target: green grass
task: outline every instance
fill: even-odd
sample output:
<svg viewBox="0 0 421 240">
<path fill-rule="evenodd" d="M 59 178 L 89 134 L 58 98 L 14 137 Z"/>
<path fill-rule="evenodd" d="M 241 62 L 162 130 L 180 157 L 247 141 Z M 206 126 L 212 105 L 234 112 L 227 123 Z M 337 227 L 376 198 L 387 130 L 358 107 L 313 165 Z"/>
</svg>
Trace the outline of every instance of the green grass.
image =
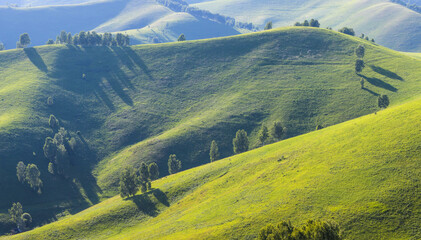
<svg viewBox="0 0 421 240">
<path fill-rule="evenodd" d="M 250 136 L 252 144 L 256 146 L 256 134 L 262 123 L 268 125 L 279 119 L 288 129 L 288 138 L 312 131 L 317 124 L 329 126 L 377 111 L 376 102 L 377 94 L 389 94 L 392 106 L 418 97 L 421 87 L 421 61 L 370 43 L 328 30 L 303 28 L 285 28 L 240 36 L 188 42 L 135 46 L 128 48 L 49 46 L 0 52 L 0 193 L 0 209 L 3 215 L 13 202 L 20 201 L 28 212 L 32 214 L 37 225 L 59 218 L 62 212 L 73 214 L 105 198 L 116 195 L 119 172 L 126 165 L 139 166 L 142 161 L 159 163 L 161 177 L 167 174 L 166 162 L 170 154 L 175 153 L 183 161 L 183 170 L 207 163 L 210 142 L 214 139 L 218 142 L 223 158 L 232 155 L 232 139 L 238 129 L 246 129 Z M 79 142 L 84 154 L 75 160 L 69 179 L 55 178 L 47 172 L 48 161 L 43 157 L 42 147 L 46 136 L 53 136 L 47 119 L 53 113 Z M 15 176 L 15 168 L 18 161 L 38 164 L 44 184 L 43 194 L 39 196 L 20 184 Z M 367 79 L 366 90 L 360 89 L 359 78 L 354 72 L 354 48 L 364 42 L 367 50 L 365 60 L 368 66 L 362 73 Z M 46 100 L 50 95 L 56 100 L 53 106 L 46 106 Z M 78 129 L 82 134 L 81 140 L 75 135 Z M 1 223 L 2 232 L 10 230 Z M 81 79 L 84 73 L 88 80 Z"/>
<path fill-rule="evenodd" d="M 154 190 L 146 194 L 138 194 L 132 199 L 124 200 L 117 196 L 79 213 L 54 223 L 14 237 L 9 239 L 229 239 L 254 239 L 262 226 L 287 219 L 298 225 L 309 219 L 332 219 L 339 223 L 345 239 L 418 239 L 421 235 L 419 218 L 421 206 L 421 200 L 418 190 L 421 175 L 420 162 L 421 150 L 419 146 L 421 139 L 421 98 L 410 102 L 321 130 L 286 140 L 167 177 L 153 182 Z"/>
</svg>

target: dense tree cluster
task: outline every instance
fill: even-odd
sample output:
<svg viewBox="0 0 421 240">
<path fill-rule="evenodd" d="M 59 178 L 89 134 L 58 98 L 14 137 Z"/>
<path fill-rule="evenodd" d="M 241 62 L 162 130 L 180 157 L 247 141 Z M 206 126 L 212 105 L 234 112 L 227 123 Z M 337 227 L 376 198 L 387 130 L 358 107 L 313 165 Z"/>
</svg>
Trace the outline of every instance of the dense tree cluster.
<svg viewBox="0 0 421 240">
<path fill-rule="evenodd" d="M 70 166 L 70 157 L 74 152 L 76 148 L 77 143 L 75 139 L 69 134 L 67 130 L 60 126 L 58 121 L 54 115 L 50 115 L 49 124 L 55 133 L 54 138 L 47 137 L 44 144 L 43 149 L 45 157 L 50 160 L 48 167 L 48 171 L 52 174 L 54 174 L 66 176 L 66 172 Z"/>
<path fill-rule="evenodd" d="M 353 36 L 355 36 L 355 32 L 353 28 L 344 27 L 338 30 L 338 31 L 345 34 Z"/>
<path fill-rule="evenodd" d="M 301 227 L 297 227 L 293 226 L 290 222 L 284 221 L 276 225 L 269 224 L 269 225 L 261 229 L 258 239 L 261 240 L 325 240 L 338 240 L 342 239 L 340 235 L 340 230 L 338 224 L 331 222 L 317 221 L 309 220 L 305 225 Z"/>
<path fill-rule="evenodd" d="M 21 230 L 25 230 L 29 228 L 31 223 L 32 223 L 32 218 L 30 214 L 28 213 L 24 213 L 23 210 L 21 203 L 17 202 L 18 203 L 13 203 L 12 206 L 8 211 L 9 214 L 12 222 L 16 224 L 17 228 L 18 228 Z"/>
<path fill-rule="evenodd" d="M 386 108 L 388 107 L 390 103 L 389 99 L 387 95 L 380 95 L 378 98 L 378 107 L 381 108 Z"/>
<path fill-rule="evenodd" d="M 51 39 L 47 41 L 47 44 L 69 44 L 73 45 L 92 46 L 130 46 L 130 37 L 121 33 L 118 33 L 114 35 L 110 33 L 99 34 L 94 31 L 89 31 L 87 32 L 83 31 L 73 36 L 65 31 L 61 31 L 61 33 L 57 36 L 55 42 Z"/>
<path fill-rule="evenodd" d="M 152 163 L 148 166 L 144 163 L 142 163 L 138 171 L 131 167 L 128 167 L 123 170 L 120 176 L 120 193 L 121 197 L 129 197 L 134 196 L 138 191 L 140 187 L 142 193 L 146 192 L 151 189 L 151 181 L 158 179 L 159 175 L 159 171 L 158 167 L 156 163 Z"/>
<path fill-rule="evenodd" d="M 43 185 L 43 183 L 41 179 L 40 178 L 40 172 L 38 168 L 35 164 L 29 164 L 26 166 L 21 160 L 17 165 L 16 170 L 16 174 L 19 181 L 23 184 L 27 184 L 35 191 L 39 194 L 43 193 L 42 192 L 41 189 Z"/>
<path fill-rule="evenodd" d="M 320 27 L 320 25 L 319 21 L 315 19 L 311 19 L 310 21 L 306 20 L 303 22 L 302 23 L 298 22 L 295 23 L 294 26 L 303 26 L 314 27 L 318 27 L 316 28 Z"/>
</svg>

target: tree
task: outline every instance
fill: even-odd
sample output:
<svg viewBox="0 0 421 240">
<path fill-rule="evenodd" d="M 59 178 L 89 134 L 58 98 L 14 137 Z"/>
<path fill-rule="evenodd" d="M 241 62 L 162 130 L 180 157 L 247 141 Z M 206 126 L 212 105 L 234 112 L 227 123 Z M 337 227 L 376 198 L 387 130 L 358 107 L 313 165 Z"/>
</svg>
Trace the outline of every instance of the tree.
<svg viewBox="0 0 421 240">
<path fill-rule="evenodd" d="M 53 161 L 56 155 L 57 149 L 57 147 L 54 141 L 51 137 L 47 137 L 45 140 L 45 145 L 44 143 L 43 149 L 45 157 L 51 161 Z"/>
<path fill-rule="evenodd" d="M 23 213 L 23 209 L 21 204 L 18 201 L 17 203 L 13 203 L 11 208 L 8 211 L 9 214 L 11 218 L 11 221 L 15 223 L 19 229 L 22 225 L 23 226 L 22 218 L 21 217 Z"/>
<path fill-rule="evenodd" d="M 358 59 L 357 61 L 356 59 L 355 68 L 356 73 L 358 73 L 362 72 L 363 68 L 364 70 L 365 65 L 364 61 L 360 59 Z"/>
<path fill-rule="evenodd" d="M 72 44 L 72 38 L 73 40 L 71 33 L 69 33 L 68 32 L 67 37 L 66 43 L 68 44 Z"/>
<path fill-rule="evenodd" d="M 271 134 L 272 138 L 276 140 L 280 140 L 284 134 L 284 129 L 281 123 L 282 122 L 275 121 L 277 122 L 274 122 L 272 127 L 271 130 Z"/>
<path fill-rule="evenodd" d="M 48 167 L 48 172 L 54 175 L 55 173 L 54 164 L 51 162 L 49 162 Z"/>
<path fill-rule="evenodd" d="M 180 160 L 178 160 L 175 154 L 173 154 L 169 156 L 168 165 L 168 170 L 170 174 L 172 174 L 177 173 L 180 169 L 181 171 L 182 164 Z"/>
<path fill-rule="evenodd" d="M 312 27 L 318 27 L 316 28 L 320 27 L 320 24 L 318 20 L 312 19 L 311 18 L 310 25 Z"/>
<path fill-rule="evenodd" d="M 365 81 L 364 78 L 360 78 L 362 79 L 360 81 L 361 89 L 365 89 L 364 88 Z"/>
<path fill-rule="evenodd" d="M 262 145 L 264 145 L 267 140 L 268 140 L 269 136 L 269 132 L 267 127 L 266 126 L 262 126 L 259 132 L 258 137 L 261 144 Z"/>
<path fill-rule="evenodd" d="M 49 121 L 49 125 L 54 131 L 57 130 L 58 130 L 59 126 L 59 122 L 54 115 L 50 115 Z"/>
<path fill-rule="evenodd" d="M 362 59 L 364 57 L 365 53 L 365 47 L 363 45 L 359 45 L 355 50 L 355 53 L 358 58 Z"/>
<path fill-rule="evenodd" d="M 352 28 L 344 27 L 338 30 L 338 31 L 345 34 L 353 36 L 355 36 L 355 32 Z"/>
<path fill-rule="evenodd" d="M 235 154 L 242 153 L 248 151 L 249 147 L 249 142 L 248 138 L 247 133 L 245 130 L 239 130 L 236 132 L 236 136 L 233 140 L 233 150 Z"/>
<path fill-rule="evenodd" d="M 53 39 L 49 39 L 46 43 L 48 45 L 53 45 L 54 44 L 54 40 Z"/>
<path fill-rule="evenodd" d="M 58 38 L 59 42 L 60 43 L 62 44 L 67 43 L 67 35 L 66 31 L 61 31 L 61 32 Z"/>
<path fill-rule="evenodd" d="M 26 180 L 29 185 L 32 189 L 37 190 L 38 194 L 41 194 L 41 188 L 43 184 L 42 180 L 40 178 L 40 172 L 38 168 L 35 164 L 28 164 L 26 168 L 25 175 Z"/>
<path fill-rule="evenodd" d="M 5 49 L 4 44 L 0 42 L 0 51 L 3 51 Z"/>
<path fill-rule="evenodd" d="M 299 22 L 297 22 L 293 25 L 296 26 L 302 26 L 303 24 Z"/>
<path fill-rule="evenodd" d="M 184 34 L 182 34 L 178 37 L 177 41 L 180 41 L 178 42 L 182 41 L 186 41 L 186 38 Z"/>
<path fill-rule="evenodd" d="M 220 155 L 219 153 L 219 149 L 217 144 L 215 140 L 214 139 L 211 143 L 209 155 L 210 155 L 210 162 L 212 162 L 218 160 Z"/>
<path fill-rule="evenodd" d="M 149 173 L 148 166 L 143 162 L 142 161 L 139 171 L 139 179 L 142 193 L 147 191 L 147 190 L 151 188 L 150 178 Z"/>
<path fill-rule="evenodd" d="M 273 24 L 271 20 L 270 22 L 266 22 L 268 23 L 266 24 L 264 30 L 269 30 L 273 28 Z"/>
<path fill-rule="evenodd" d="M 133 168 L 129 167 L 126 167 L 121 174 L 120 179 L 120 193 L 121 197 L 125 198 L 126 197 L 134 196 L 138 190 L 139 186 L 139 181 L 137 176 L 136 173 Z"/>
<path fill-rule="evenodd" d="M 19 182 L 23 183 L 25 180 L 25 176 L 26 166 L 21 160 L 17 165 L 16 169 L 17 171 L 17 177 Z"/>
<path fill-rule="evenodd" d="M 125 40 L 124 35 L 121 33 L 117 33 L 116 37 L 117 45 L 120 46 L 124 46 Z"/>
<path fill-rule="evenodd" d="M 309 21 L 307 20 L 305 20 L 303 24 L 303 26 L 310 26 Z"/>
<path fill-rule="evenodd" d="M 19 42 L 22 47 L 27 47 L 31 42 L 30 38 L 28 34 L 29 33 L 24 33 L 21 35 L 20 36 Z"/>
<path fill-rule="evenodd" d="M 378 104 L 379 108 L 386 108 L 388 107 L 390 103 L 389 99 L 387 95 L 380 95 L 378 98 Z"/>
<path fill-rule="evenodd" d="M 159 170 L 158 165 L 154 162 L 150 164 L 149 164 L 148 168 L 149 176 L 151 180 L 155 180 L 158 179 L 159 175 Z"/>
<path fill-rule="evenodd" d="M 29 228 L 31 223 L 32 223 L 32 218 L 30 214 L 28 213 L 24 213 L 21 215 L 21 219 L 24 227 L 27 229 Z"/>
</svg>

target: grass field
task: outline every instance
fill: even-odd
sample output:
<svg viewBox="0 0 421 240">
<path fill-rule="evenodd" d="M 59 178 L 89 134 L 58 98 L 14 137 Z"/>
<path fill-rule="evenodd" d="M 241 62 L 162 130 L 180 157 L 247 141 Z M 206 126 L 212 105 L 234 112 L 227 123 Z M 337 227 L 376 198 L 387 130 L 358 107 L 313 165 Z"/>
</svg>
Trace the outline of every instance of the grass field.
<svg viewBox="0 0 421 240">
<path fill-rule="evenodd" d="M 419 192 L 421 151 L 419 144 L 421 140 L 421 100 L 417 99 L 382 111 L 321 130 L 286 140 L 161 179 L 153 183 L 154 190 L 146 194 L 139 194 L 130 199 L 123 200 L 119 197 L 114 197 L 84 211 L 57 222 L 9 239 L 234 239 L 254 239 L 262 226 L 288 219 L 299 225 L 308 219 L 331 219 L 339 223 L 345 239 L 416 239 L 421 237 L 419 217 L 421 206 L 421 200 Z"/>
<path fill-rule="evenodd" d="M 0 192 L 9 194 L 0 194 L 0 219 L 2 232 L 9 230 L 6 212 L 12 203 L 18 201 L 31 213 L 37 225 L 77 212 L 116 194 L 120 170 L 127 165 L 138 167 L 141 162 L 157 161 L 162 176 L 167 175 L 167 161 L 169 154 L 175 153 L 183 163 L 183 170 L 207 163 L 210 142 L 214 139 L 218 142 L 222 157 L 232 156 L 232 139 L 238 129 L 244 129 L 249 133 L 252 145 L 257 146 L 256 133 L 262 124 L 270 125 L 275 120 L 281 121 L 288 129 L 286 138 L 313 131 L 317 124 L 329 126 L 377 111 L 376 100 L 378 94 L 388 94 L 393 106 L 418 97 L 421 87 L 421 60 L 329 30 L 305 28 L 286 28 L 258 33 L 217 39 L 153 45 L 144 45 L 127 48 L 89 47 L 85 48 L 61 45 L 0 52 Z M 44 158 L 42 148 L 45 138 L 53 134 L 48 125 L 48 116 L 53 113 L 78 141 L 85 154 L 74 161 L 69 179 L 52 177 L 47 171 L 48 160 Z M 43 194 L 39 196 L 17 181 L 15 169 L 18 161 L 37 164 L 41 171 L 41 177 L 44 183 Z M 361 75 L 366 79 L 366 89 L 360 89 L 359 78 L 354 71 L 354 48 L 363 42 L 366 46 L 366 67 Z M 54 98 L 54 106 L 47 106 L 46 101 L 49 96 Z M 76 135 L 76 131 L 81 131 L 81 138 Z"/>
</svg>

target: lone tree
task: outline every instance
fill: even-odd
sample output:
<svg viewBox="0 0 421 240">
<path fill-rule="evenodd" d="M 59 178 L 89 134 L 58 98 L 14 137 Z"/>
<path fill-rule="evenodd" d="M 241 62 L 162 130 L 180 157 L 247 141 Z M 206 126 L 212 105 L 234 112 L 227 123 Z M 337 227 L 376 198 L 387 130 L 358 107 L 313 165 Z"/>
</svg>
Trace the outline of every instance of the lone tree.
<svg viewBox="0 0 421 240">
<path fill-rule="evenodd" d="M 219 153 L 219 149 L 217 144 L 215 140 L 214 139 L 211 143 L 210 152 L 209 151 L 210 158 L 210 162 L 212 162 L 218 160 L 220 155 Z"/>
<path fill-rule="evenodd" d="M 122 171 L 120 178 L 120 193 L 121 197 L 125 198 L 126 197 L 134 196 L 138 190 L 139 186 L 139 182 L 138 178 L 134 169 L 130 167 L 128 167 Z"/>
<path fill-rule="evenodd" d="M 25 176 L 26 166 L 21 160 L 17 165 L 16 169 L 17 171 L 17 177 L 19 181 L 19 182 L 24 183 L 25 179 L 26 179 Z"/>
<path fill-rule="evenodd" d="M 378 104 L 379 108 L 384 108 L 384 109 L 388 107 L 390 103 L 389 99 L 387 95 L 380 95 L 378 98 Z"/>
<path fill-rule="evenodd" d="M 20 34 L 19 43 L 22 47 L 27 47 L 31 42 L 30 38 L 28 34 L 29 33 L 23 33 L 21 36 Z"/>
<path fill-rule="evenodd" d="M 176 173 L 181 169 L 182 165 L 181 161 L 177 159 L 177 158 L 175 154 L 173 154 L 169 156 L 168 165 L 168 170 L 170 174 L 172 174 Z"/>
<path fill-rule="evenodd" d="M 42 180 L 40 178 L 40 172 L 38 168 L 35 164 L 28 164 L 26 168 L 25 174 L 26 180 L 29 185 L 32 189 L 37 190 L 37 194 L 41 194 L 41 188 L 43 184 Z"/>
<path fill-rule="evenodd" d="M 159 170 L 158 165 L 154 162 L 150 164 L 149 164 L 148 168 L 149 176 L 151 180 L 155 180 L 158 179 L 159 175 Z"/>
<path fill-rule="evenodd" d="M 268 23 L 266 24 L 264 30 L 269 30 L 273 28 L 273 24 L 271 20 L 270 22 L 266 22 Z"/>
<path fill-rule="evenodd" d="M 259 132 L 258 137 L 261 144 L 262 145 L 264 145 L 267 140 L 268 140 L 269 136 L 269 132 L 267 127 L 266 126 L 262 126 Z"/>
<path fill-rule="evenodd" d="M 236 132 L 236 136 L 233 140 L 233 150 L 235 154 L 242 153 L 248 151 L 249 147 L 249 142 L 248 138 L 247 133 L 245 130 L 239 130 Z"/>
<path fill-rule="evenodd" d="M 17 203 L 13 203 L 12 207 L 8 210 L 8 212 L 11 218 L 11 221 L 15 223 L 17 226 L 19 228 L 23 226 L 23 222 L 21 216 L 22 218 L 23 210 L 22 206 L 18 201 Z"/>
<path fill-rule="evenodd" d="M 363 45 L 359 45 L 355 50 L 355 53 L 358 58 L 362 59 L 364 57 L 365 53 L 365 47 Z"/>
<path fill-rule="evenodd" d="M 363 72 L 361 71 L 365 68 L 365 64 L 363 60 L 360 59 L 356 60 L 355 67 L 356 74 L 357 73 Z"/>
<path fill-rule="evenodd" d="M 177 41 L 180 41 L 178 42 L 182 41 L 186 41 L 186 38 L 184 34 L 182 34 L 178 37 Z"/>
<path fill-rule="evenodd" d="M 346 27 L 344 27 L 338 30 L 338 31 L 345 34 L 353 36 L 355 36 L 355 32 L 354 29 Z"/>
<path fill-rule="evenodd" d="M 282 137 L 284 134 L 284 129 L 281 123 L 281 122 L 276 121 L 278 122 L 274 122 L 272 127 L 271 130 L 271 134 L 272 138 L 279 141 Z"/>
</svg>

